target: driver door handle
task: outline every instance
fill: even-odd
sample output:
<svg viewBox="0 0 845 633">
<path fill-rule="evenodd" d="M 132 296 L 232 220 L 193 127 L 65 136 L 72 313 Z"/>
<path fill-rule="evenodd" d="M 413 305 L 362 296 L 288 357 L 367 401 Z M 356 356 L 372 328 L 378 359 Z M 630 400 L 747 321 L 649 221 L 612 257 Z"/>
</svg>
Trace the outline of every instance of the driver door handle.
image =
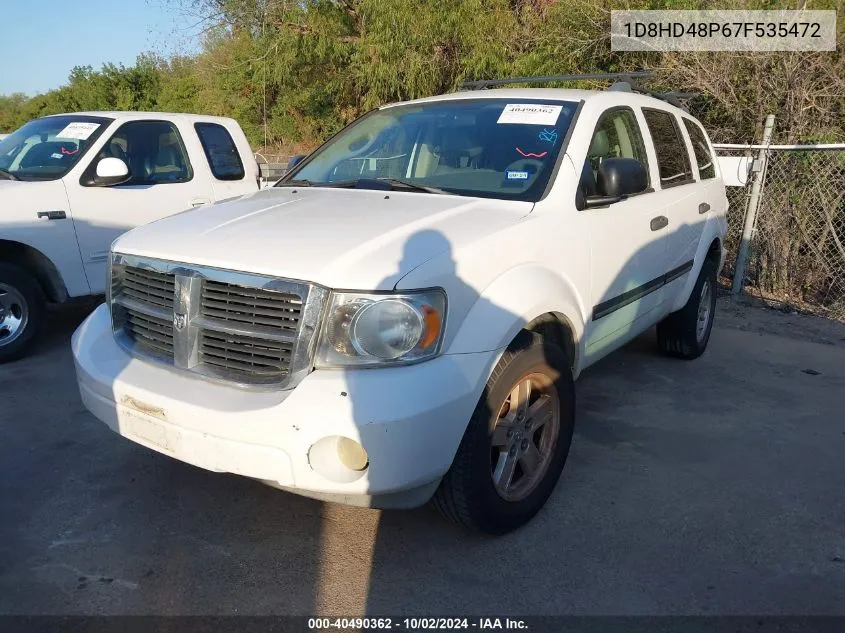
<svg viewBox="0 0 845 633">
<path fill-rule="evenodd" d="M 36 216 L 40 219 L 55 220 L 61 220 L 66 219 L 66 212 L 61 210 L 56 210 L 52 211 L 46 211 L 38 212 Z"/>
<path fill-rule="evenodd" d="M 196 208 L 212 204 L 212 202 L 210 198 L 199 197 L 201 198 L 195 198 L 191 200 L 191 204 L 193 208 Z"/>
<path fill-rule="evenodd" d="M 657 216 L 650 221 L 650 227 L 652 231 L 657 231 L 667 226 L 669 222 L 668 218 L 665 216 Z"/>
</svg>

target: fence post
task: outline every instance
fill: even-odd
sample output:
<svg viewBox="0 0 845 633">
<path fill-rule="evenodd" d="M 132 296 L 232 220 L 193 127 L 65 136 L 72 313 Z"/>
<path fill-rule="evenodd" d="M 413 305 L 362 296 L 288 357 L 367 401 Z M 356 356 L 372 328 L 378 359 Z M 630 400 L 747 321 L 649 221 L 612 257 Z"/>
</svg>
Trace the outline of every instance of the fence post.
<svg viewBox="0 0 845 633">
<path fill-rule="evenodd" d="M 737 256 L 732 287 L 732 295 L 739 295 L 742 291 L 744 277 L 751 240 L 756 221 L 756 217 L 759 209 L 762 189 L 768 155 L 767 147 L 771 144 L 771 140 L 775 119 L 775 115 L 771 114 L 766 117 L 762 145 L 766 147 L 759 150 L 757 158 L 753 163 L 752 170 L 752 176 L 753 180 L 745 214 L 743 230 Z"/>
</svg>

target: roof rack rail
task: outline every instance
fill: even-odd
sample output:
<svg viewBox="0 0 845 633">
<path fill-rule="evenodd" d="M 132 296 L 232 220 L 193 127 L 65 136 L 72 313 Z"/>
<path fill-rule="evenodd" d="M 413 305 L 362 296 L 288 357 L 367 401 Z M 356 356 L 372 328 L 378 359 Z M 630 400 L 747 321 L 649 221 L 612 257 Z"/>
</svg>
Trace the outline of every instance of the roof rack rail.
<svg viewBox="0 0 845 633">
<path fill-rule="evenodd" d="M 607 90 L 612 91 L 634 92 L 647 95 L 664 101 L 683 110 L 688 111 L 687 105 L 682 102 L 682 99 L 690 99 L 699 96 L 700 93 L 694 92 L 670 92 L 660 93 L 649 90 L 636 83 L 628 82 L 616 82 Z"/>
<path fill-rule="evenodd" d="M 648 78 L 654 74 L 650 71 L 634 71 L 630 72 L 577 74 L 526 77 L 520 77 L 497 79 L 470 81 L 463 82 L 460 86 L 460 90 L 477 90 L 491 88 L 489 87 L 525 83 L 543 83 L 592 80 L 632 80 Z"/>
<path fill-rule="evenodd" d="M 688 109 L 682 100 L 696 97 L 701 93 L 687 92 L 670 92 L 660 93 L 649 90 L 640 85 L 638 80 L 653 77 L 653 71 L 633 71 L 629 72 L 576 74 L 527 77 L 520 77 L 471 81 L 463 82 L 460 86 L 460 90 L 482 90 L 496 86 L 526 83 L 543 83 L 590 80 L 618 80 L 609 87 L 609 91 L 617 91 L 634 92 L 651 96 L 687 111 Z"/>
</svg>

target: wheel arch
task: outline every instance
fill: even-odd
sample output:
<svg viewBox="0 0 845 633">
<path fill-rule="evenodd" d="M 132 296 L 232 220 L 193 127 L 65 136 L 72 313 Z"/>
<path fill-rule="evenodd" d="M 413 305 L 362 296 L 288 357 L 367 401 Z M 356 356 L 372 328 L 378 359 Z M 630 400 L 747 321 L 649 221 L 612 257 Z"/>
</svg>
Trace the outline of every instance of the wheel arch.
<svg viewBox="0 0 845 633">
<path fill-rule="evenodd" d="M 29 245 L 16 241 L 0 239 L 0 262 L 16 265 L 32 276 L 37 282 L 45 297 L 51 302 L 60 303 L 67 301 L 69 296 L 66 286 L 60 272 L 53 262 L 39 250 Z"/>
<path fill-rule="evenodd" d="M 506 348 L 522 331 L 533 331 L 550 337 L 560 344 L 569 357 L 573 378 L 578 376 L 583 355 L 584 308 L 574 284 L 544 267 L 533 263 L 512 269 L 497 278 L 483 291 L 470 308 L 447 347 L 446 353 L 472 353 Z"/>
<path fill-rule="evenodd" d="M 717 269 L 717 279 L 725 256 L 722 244 L 722 235 L 714 230 L 708 230 L 699 243 L 694 260 L 694 265 L 687 277 L 682 290 L 672 305 L 670 311 L 674 312 L 681 309 L 687 302 L 698 278 L 705 261 L 713 261 Z M 710 226 L 710 222 L 705 226 Z"/>
</svg>

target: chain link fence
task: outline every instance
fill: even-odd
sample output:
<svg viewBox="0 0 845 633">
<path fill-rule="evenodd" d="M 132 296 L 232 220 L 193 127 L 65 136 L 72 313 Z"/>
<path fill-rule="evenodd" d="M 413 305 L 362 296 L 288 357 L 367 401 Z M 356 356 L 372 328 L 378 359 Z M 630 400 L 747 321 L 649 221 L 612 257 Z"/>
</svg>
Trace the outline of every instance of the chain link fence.
<svg viewBox="0 0 845 633">
<path fill-rule="evenodd" d="M 281 178 L 286 173 L 288 162 L 293 156 L 289 154 L 272 154 L 256 152 L 255 157 L 259 167 L 260 179 L 265 186 L 271 185 Z"/>
<path fill-rule="evenodd" d="M 746 292 L 802 310 L 810 311 L 845 322 L 845 145 L 825 146 L 769 146 L 761 166 L 762 193 L 749 246 L 742 285 Z M 727 254 L 724 276 L 731 278 L 735 275 L 751 188 L 750 184 L 744 187 L 729 187 L 727 191 L 731 206 L 728 216 L 729 230 L 725 246 Z M 719 156 L 732 155 L 756 156 L 757 150 L 716 147 Z"/>
</svg>

